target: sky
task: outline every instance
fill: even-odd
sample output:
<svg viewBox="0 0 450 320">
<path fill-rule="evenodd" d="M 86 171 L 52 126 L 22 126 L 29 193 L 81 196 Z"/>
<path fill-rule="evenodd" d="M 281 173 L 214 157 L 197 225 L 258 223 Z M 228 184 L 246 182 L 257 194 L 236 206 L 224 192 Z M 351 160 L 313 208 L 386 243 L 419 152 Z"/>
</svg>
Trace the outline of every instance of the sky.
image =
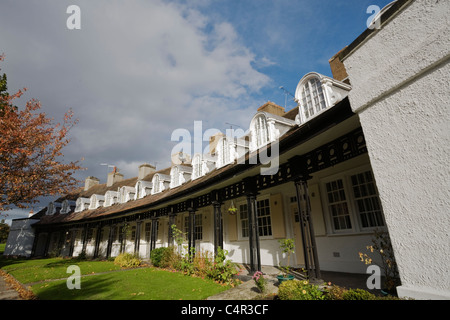
<svg viewBox="0 0 450 320">
<path fill-rule="evenodd" d="M 33 97 L 42 103 L 42 111 L 61 123 L 64 113 L 71 109 L 79 123 L 69 131 L 70 144 L 64 150 L 64 162 L 84 159 L 80 164 L 87 169 L 76 174 L 82 185 L 86 176 L 95 176 L 104 184 L 110 167 L 101 164 L 114 165 L 127 178 L 137 177 L 139 164 L 149 163 L 163 170 L 171 165 L 171 155 L 183 138 L 172 134 L 178 129 L 191 133 L 192 141 L 212 129 L 223 132 L 229 128 L 247 130 L 251 119 L 259 106 L 271 100 L 289 110 L 297 106 L 292 98 L 298 83 L 305 74 L 312 71 L 331 76 L 328 60 L 360 35 L 367 27 L 367 21 L 374 13 L 368 7 L 374 5 L 382 8 L 392 0 L 192 0 L 188 1 L 140 0 L 102 0 L 90 1 L 38 0 L 0 0 L 0 54 L 5 54 L 5 59 L 0 65 L 0 74 L 7 73 L 10 94 L 26 86 L 27 92 L 15 104 L 20 107 Z M 13 219 L 27 216 L 29 209 L 0 213 L 0 218 Z M 47 205 L 48 197 L 32 207 L 35 213 Z M 75 20 L 74 11 L 68 9 L 72 4 L 80 8 L 79 20 Z M 194 123 L 201 124 L 201 134 L 194 136 Z M 79 29 L 70 28 L 74 22 L 79 22 Z M 190 154 L 195 150 L 183 150 Z"/>
</svg>

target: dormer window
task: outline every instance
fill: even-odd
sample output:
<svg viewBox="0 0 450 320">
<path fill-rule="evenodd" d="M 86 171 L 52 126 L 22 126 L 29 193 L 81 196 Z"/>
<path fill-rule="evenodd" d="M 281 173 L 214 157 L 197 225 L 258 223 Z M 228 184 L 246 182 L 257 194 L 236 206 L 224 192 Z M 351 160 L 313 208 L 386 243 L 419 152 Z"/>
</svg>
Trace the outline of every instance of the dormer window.
<svg viewBox="0 0 450 320">
<path fill-rule="evenodd" d="M 46 213 L 46 215 L 52 215 L 56 213 L 57 213 L 58 209 L 62 208 L 61 207 L 61 203 L 55 202 L 50 202 L 48 205 Z"/>
<path fill-rule="evenodd" d="M 192 172 L 192 168 L 191 166 L 183 165 L 176 165 L 171 168 L 170 175 L 170 188 L 174 188 L 179 186 L 188 181 L 191 179 Z"/>
<path fill-rule="evenodd" d="M 99 207 L 103 206 L 103 204 L 105 199 L 104 195 L 93 194 L 90 198 L 90 202 L 89 209 L 95 209 Z"/>
<path fill-rule="evenodd" d="M 119 195 L 119 199 L 118 199 L 120 203 L 124 203 L 134 199 L 135 195 L 135 188 L 130 186 L 121 186 L 118 191 Z"/>
<path fill-rule="evenodd" d="M 105 194 L 105 198 L 104 207 L 107 207 L 112 205 L 119 202 L 118 201 L 119 193 L 116 191 L 107 190 Z"/>
<path fill-rule="evenodd" d="M 75 201 L 68 200 L 64 200 L 61 205 L 61 208 L 60 213 L 62 214 L 66 214 L 71 212 L 75 206 Z"/>
<path fill-rule="evenodd" d="M 192 174 L 191 179 L 194 180 L 199 178 L 203 176 L 211 171 L 215 168 L 215 164 L 214 157 L 209 154 L 204 154 L 196 153 L 192 159 Z"/>
<path fill-rule="evenodd" d="M 152 182 L 148 181 L 138 180 L 140 181 L 137 181 L 135 188 L 136 189 L 135 200 L 138 199 L 142 198 L 150 194 L 151 194 L 152 186 L 153 188 Z"/>
<path fill-rule="evenodd" d="M 171 182 L 170 187 L 172 188 L 176 187 L 180 185 L 179 178 L 179 170 L 178 166 L 173 166 L 175 167 L 172 167 L 170 175 L 171 175 Z"/>
<path fill-rule="evenodd" d="M 222 137 L 219 141 L 216 148 L 217 152 L 217 167 L 219 168 L 231 163 L 235 160 L 234 159 L 232 152 L 233 146 L 230 142 L 230 138 L 228 137 Z"/>
<path fill-rule="evenodd" d="M 81 197 L 76 200 L 76 205 L 75 212 L 80 212 L 89 208 L 90 200 L 89 198 L 85 198 Z"/>
<path fill-rule="evenodd" d="M 171 176 L 166 174 L 157 173 L 153 176 L 152 183 L 153 187 L 151 193 L 151 194 L 155 194 L 163 191 L 170 186 L 171 178 Z"/>
<path fill-rule="evenodd" d="M 296 100 L 299 105 L 300 124 L 304 123 L 328 109 L 330 108 L 346 97 L 351 88 L 348 84 L 342 82 L 319 74 L 314 72 L 311 72 L 304 76 L 300 81 L 297 87 L 295 95 Z"/>
<path fill-rule="evenodd" d="M 192 160 L 192 180 L 196 179 L 202 176 L 202 158 L 201 154 L 195 154 Z"/>
<path fill-rule="evenodd" d="M 307 81 L 302 88 L 301 97 L 302 108 L 304 109 L 304 114 L 306 119 L 311 117 L 325 109 L 327 107 L 325 103 L 324 93 L 322 87 L 322 85 L 319 79 L 314 77 Z"/>
<path fill-rule="evenodd" d="M 288 131 L 291 127 L 295 126 L 295 121 L 284 117 L 267 112 L 263 111 L 259 111 L 252 119 L 250 125 L 250 145 L 249 143 L 250 152 L 253 152 L 266 145 L 275 141 L 282 135 Z"/>
<path fill-rule="evenodd" d="M 265 116 L 264 115 L 260 115 L 254 119 L 253 126 L 254 137 L 256 144 L 256 148 L 260 148 L 262 146 L 266 145 L 270 140 L 270 135 L 267 120 Z"/>
</svg>

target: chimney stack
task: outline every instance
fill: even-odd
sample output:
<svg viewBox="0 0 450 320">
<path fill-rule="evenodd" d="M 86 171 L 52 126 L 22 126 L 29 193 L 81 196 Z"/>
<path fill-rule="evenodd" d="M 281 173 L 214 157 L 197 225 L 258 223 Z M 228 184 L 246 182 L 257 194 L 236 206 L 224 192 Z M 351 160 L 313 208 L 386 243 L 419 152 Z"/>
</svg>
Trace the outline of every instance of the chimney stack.
<svg viewBox="0 0 450 320">
<path fill-rule="evenodd" d="M 122 181 L 124 176 L 120 173 L 118 171 L 116 167 L 114 167 L 113 171 L 108 173 L 107 180 L 107 187 L 109 187 L 113 185 L 114 183 Z"/>
<path fill-rule="evenodd" d="M 90 189 L 92 187 L 99 184 L 100 182 L 98 178 L 91 176 L 90 176 L 85 179 L 85 184 L 84 191 L 86 191 Z"/>
<path fill-rule="evenodd" d="M 261 111 L 270 113 L 275 115 L 282 116 L 285 114 L 285 108 L 278 105 L 270 101 L 269 101 L 257 109 L 257 111 Z"/>
<path fill-rule="evenodd" d="M 143 179 L 149 174 L 156 172 L 156 167 L 152 165 L 148 164 L 143 164 L 139 166 L 138 176 L 138 180 L 142 180 Z"/>
</svg>

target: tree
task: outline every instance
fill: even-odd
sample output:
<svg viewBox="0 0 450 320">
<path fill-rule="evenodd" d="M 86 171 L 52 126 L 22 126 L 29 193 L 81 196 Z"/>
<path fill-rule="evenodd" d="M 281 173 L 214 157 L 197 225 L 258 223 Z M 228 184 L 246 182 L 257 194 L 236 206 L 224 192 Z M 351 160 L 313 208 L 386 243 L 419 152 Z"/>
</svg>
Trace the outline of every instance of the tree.
<svg viewBox="0 0 450 320">
<path fill-rule="evenodd" d="M 0 222 L 0 243 L 5 243 L 7 240 L 9 234 L 10 228 L 11 227 L 7 224 L 6 224 L 4 219 L 3 218 Z"/>
<path fill-rule="evenodd" d="M 45 113 L 39 111 L 41 104 L 37 99 L 30 99 L 22 110 L 13 105 L 13 101 L 22 96 L 26 88 L 11 95 L 7 92 L 7 79 L 5 73 L 0 79 L 0 186 L 1 190 L 0 211 L 5 211 L 14 207 L 24 208 L 33 203 L 37 202 L 36 198 L 42 196 L 48 196 L 68 193 L 80 183 L 73 176 L 74 171 L 82 169 L 78 163 L 82 160 L 66 163 L 62 162 L 64 156 L 62 150 L 70 141 L 67 136 L 70 128 L 76 124 L 78 120 L 72 120 L 73 114 L 71 110 L 65 113 L 63 123 L 53 123 L 53 119 L 48 117 Z M 4 61 L 4 56 L 0 55 L 0 61 Z"/>
</svg>

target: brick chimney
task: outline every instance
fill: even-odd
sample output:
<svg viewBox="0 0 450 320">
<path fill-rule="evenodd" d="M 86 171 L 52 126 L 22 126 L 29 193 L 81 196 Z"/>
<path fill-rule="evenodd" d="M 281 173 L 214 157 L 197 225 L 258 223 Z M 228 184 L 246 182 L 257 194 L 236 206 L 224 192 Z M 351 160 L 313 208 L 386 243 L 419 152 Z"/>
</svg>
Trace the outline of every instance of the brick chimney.
<svg viewBox="0 0 450 320">
<path fill-rule="evenodd" d="M 270 101 L 269 101 L 263 105 L 256 110 L 270 113 L 275 115 L 282 116 L 285 114 L 285 110 L 284 107 L 282 107 Z"/>
<path fill-rule="evenodd" d="M 85 184 L 84 191 L 85 191 L 89 190 L 92 187 L 99 184 L 99 182 L 100 182 L 98 178 L 91 176 L 90 176 L 85 179 Z"/>
<path fill-rule="evenodd" d="M 349 84 L 347 71 L 346 70 L 344 65 L 340 59 L 340 54 L 345 48 L 339 52 L 332 57 L 329 61 L 330 66 L 332 74 L 334 79 L 345 82 Z"/>
<path fill-rule="evenodd" d="M 139 166 L 138 176 L 138 180 L 142 180 L 144 178 L 149 174 L 150 174 L 156 171 L 156 167 L 152 165 L 148 164 L 143 164 Z"/>
<path fill-rule="evenodd" d="M 118 171 L 116 167 L 114 167 L 113 171 L 108 173 L 107 180 L 107 187 L 109 187 L 113 185 L 114 183 L 122 181 L 124 176 L 120 173 Z"/>
</svg>

